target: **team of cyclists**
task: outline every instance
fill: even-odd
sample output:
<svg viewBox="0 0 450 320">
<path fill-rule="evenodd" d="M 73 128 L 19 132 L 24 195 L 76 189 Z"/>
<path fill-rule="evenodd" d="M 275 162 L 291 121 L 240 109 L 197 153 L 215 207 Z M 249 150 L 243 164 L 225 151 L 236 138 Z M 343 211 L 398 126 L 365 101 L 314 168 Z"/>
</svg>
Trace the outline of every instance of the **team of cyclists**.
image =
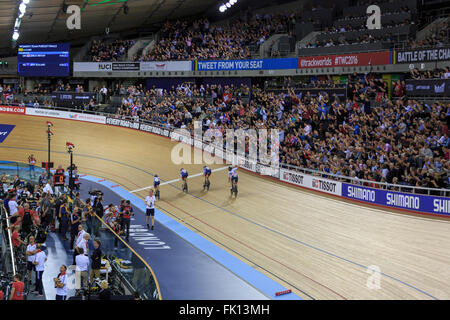
<svg viewBox="0 0 450 320">
<path fill-rule="evenodd" d="M 237 196 L 237 189 L 238 177 L 237 166 L 228 166 L 228 181 L 231 187 L 231 194 Z M 211 168 L 205 165 L 203 168 L 203 173 L 204 179 L 203 190 L 209 190 L 210 184 L 210 177 L 212 173 Z M 182 184 L 181 185 L 183 192 L 188 192 L 188 188 L 187 179 L 189 175 L 187 170 L 181 167 L 180 172 L 180 176 Z M 155 198 L 159 200 L 160 198 L 160 189 L 161 180 L 156 173 L 153 180 L 153 186 Z"/>
</svg>

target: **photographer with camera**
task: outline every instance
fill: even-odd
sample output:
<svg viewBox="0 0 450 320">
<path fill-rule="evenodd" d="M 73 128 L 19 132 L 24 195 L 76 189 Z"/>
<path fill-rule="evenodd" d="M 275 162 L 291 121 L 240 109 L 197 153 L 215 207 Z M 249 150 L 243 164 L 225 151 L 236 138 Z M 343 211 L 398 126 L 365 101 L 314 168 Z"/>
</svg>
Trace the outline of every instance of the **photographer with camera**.
<svg viewBox="0 0 450 320">
<path fill-rule="evenodd" d="M 63 264 L 60 268 L 60 272 L 57 277 L 53 279 L 55 284 L 56 292 L 56 300 L 66 300 L 67 296 L 67 277 L 66 273 L 67 267 Z"/>
</svg>

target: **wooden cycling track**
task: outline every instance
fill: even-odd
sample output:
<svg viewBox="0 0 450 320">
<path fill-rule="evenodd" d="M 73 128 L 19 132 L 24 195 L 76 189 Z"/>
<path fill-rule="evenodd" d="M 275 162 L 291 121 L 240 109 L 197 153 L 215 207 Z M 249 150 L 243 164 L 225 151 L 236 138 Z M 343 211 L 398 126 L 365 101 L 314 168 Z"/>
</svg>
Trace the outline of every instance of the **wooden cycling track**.
<svg viewBox="0 0 450 320">
<path fill-rule="evenodd" d="M 182 194 L 179 182 L 161 187 L 161 199 L 157 205 L 185 225 L 286 287 L 305 299 L 450 299 L 450 221 L 372 208 L 311 192 L 240 170 L 238 199 L 230 199 L 226 171 L 213 172 L 210 192 L 202 192 L 202 177 L 189 180 L 189 194 Z M 74 159 L 81 173 L 108 179 L 130 191 L 151 185 L 154 173 L 166 181 L 178 178 L 180 166 L 172 163 L 170 155 L 175 143 L 166 138 L 129 129 L 60 119 L 50 119 L 54 123 L 52 142 L 52 161 L 67 167 L 70 159 L 64 147 L 67 140 L 75 144 Z M 30 153 L 35 154 L 39 163 L 47 158 L 46 118 L 38 117 L 1 114 L 0 123 L 17 125 L 0 147 L 0 160 L 25 161 Z M 369 277 L 368 266 L 377 266 L 381 272 L 379 289 L 367 287 Z M 191 175 L 202 171 L 202 165 L 184 165 Z M 144 198 L 146 190 L 137 194 Z M 224 165 L 211 165 L 215 169 Z"/>
</svg>

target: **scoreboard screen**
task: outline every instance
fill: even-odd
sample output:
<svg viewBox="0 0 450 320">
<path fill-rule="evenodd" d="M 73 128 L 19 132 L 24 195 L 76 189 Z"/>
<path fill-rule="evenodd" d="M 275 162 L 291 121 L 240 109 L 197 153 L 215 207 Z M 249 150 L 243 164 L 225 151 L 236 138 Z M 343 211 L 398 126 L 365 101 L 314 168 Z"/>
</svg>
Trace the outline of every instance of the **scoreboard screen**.
<svg viewBox="0 0 450 320">
<path fill-rule="evenodd" d="M 70 67 L 69 69 L 70 62 L 69 55 L 70 43 L 59 43 L 57 44 L 21 44 L 18 48 L 18 72 L 19 76 L 70 76 Z"/>
</svg>

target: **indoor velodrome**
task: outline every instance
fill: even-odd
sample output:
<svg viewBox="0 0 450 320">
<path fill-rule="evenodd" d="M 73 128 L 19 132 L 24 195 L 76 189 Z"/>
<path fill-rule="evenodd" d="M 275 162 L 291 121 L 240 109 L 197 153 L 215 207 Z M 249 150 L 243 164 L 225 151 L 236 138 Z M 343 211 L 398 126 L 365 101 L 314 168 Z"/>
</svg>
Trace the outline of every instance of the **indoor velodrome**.
<svg viewBox="0 0 450 320">
<path fill-rule="evenodd" d="M 226 260 L 221 263 L 214 258 L 201 260 L 197 255 L 186 256 L 178 243 L 184 235 L 172 232 L 158 222 L 162 215 L 168 216 L 232 256 L 228 259 L 237 259 L 280 285 L 281 289 L 292 290 L 291 298 L 304 299 L 450 299 L 450 270 L 447 265 L 450 260 L 450 221 L 444 217 L 433 217 L 365 205 L 280 182 L 239 168 L 239 194 L 237 198 L 230 198 L 226 171 L 212 172 L 210 191 L 203 191 L 203 177 L 194 177 L 189 180 L 189 193 L 183 193 L 180 181 L 160 186 L 161 199 L 156 202 L 156 226 L 152 233 L 170 248 L 162 250 L 144 250 L 137 240 L 131 242 L 151 266 L 159 281 L 162 297 L 185 298 L 193 297 L 206 298 L 201 292 L 215 291 L 218 298 L 229 298 L 227 291 L 241 288 L 234 298 L 274 299 L 275 293 L 253 286 L 251 277 L 247 279 L 235 272 L 213 274 L 217 264 L 229 271 Z M 16 125 L 0 148 L 0 159 L 9 161 L 26 162 L 30 152 L 40 161 L 46 161 L 47 153 L 46 121 L 52 121 L 51 159 L 54 163 L 69 167 L 69 159 L 66 149 L 67 140 L 75 145 L 73 160 L 81 175 L 93 177 L 92 183 L 106 180 L 130 192 L 151 185 L 155 173 L 164 181 L 177 180 L 180 167 L 170 161 L 171 150 L 176 143 L 165 137 L 132 129 L 79 121 L 24 115 L 0 114 L 0 123 Z M 200 271 L 208 281 L 197 281 L 181 297 L 172 293 L 190 282 L 190 271 L 195 275 Z M 184 165 L 191 175 L 202 172 L 202 165 Z M 379 286 L 370 285 L 373 270 L 380 270 Z M 182 259 L 177 266 L 170 263 L 172 255 L 180 255 Z M 147 189 L 136 193 L 142 200 L 147 194 Z M 220 168 L 224 165 L 213 165 L 212 169 Z M 172 288 L 163 281 L 169 281 Z"/>
</svg>

